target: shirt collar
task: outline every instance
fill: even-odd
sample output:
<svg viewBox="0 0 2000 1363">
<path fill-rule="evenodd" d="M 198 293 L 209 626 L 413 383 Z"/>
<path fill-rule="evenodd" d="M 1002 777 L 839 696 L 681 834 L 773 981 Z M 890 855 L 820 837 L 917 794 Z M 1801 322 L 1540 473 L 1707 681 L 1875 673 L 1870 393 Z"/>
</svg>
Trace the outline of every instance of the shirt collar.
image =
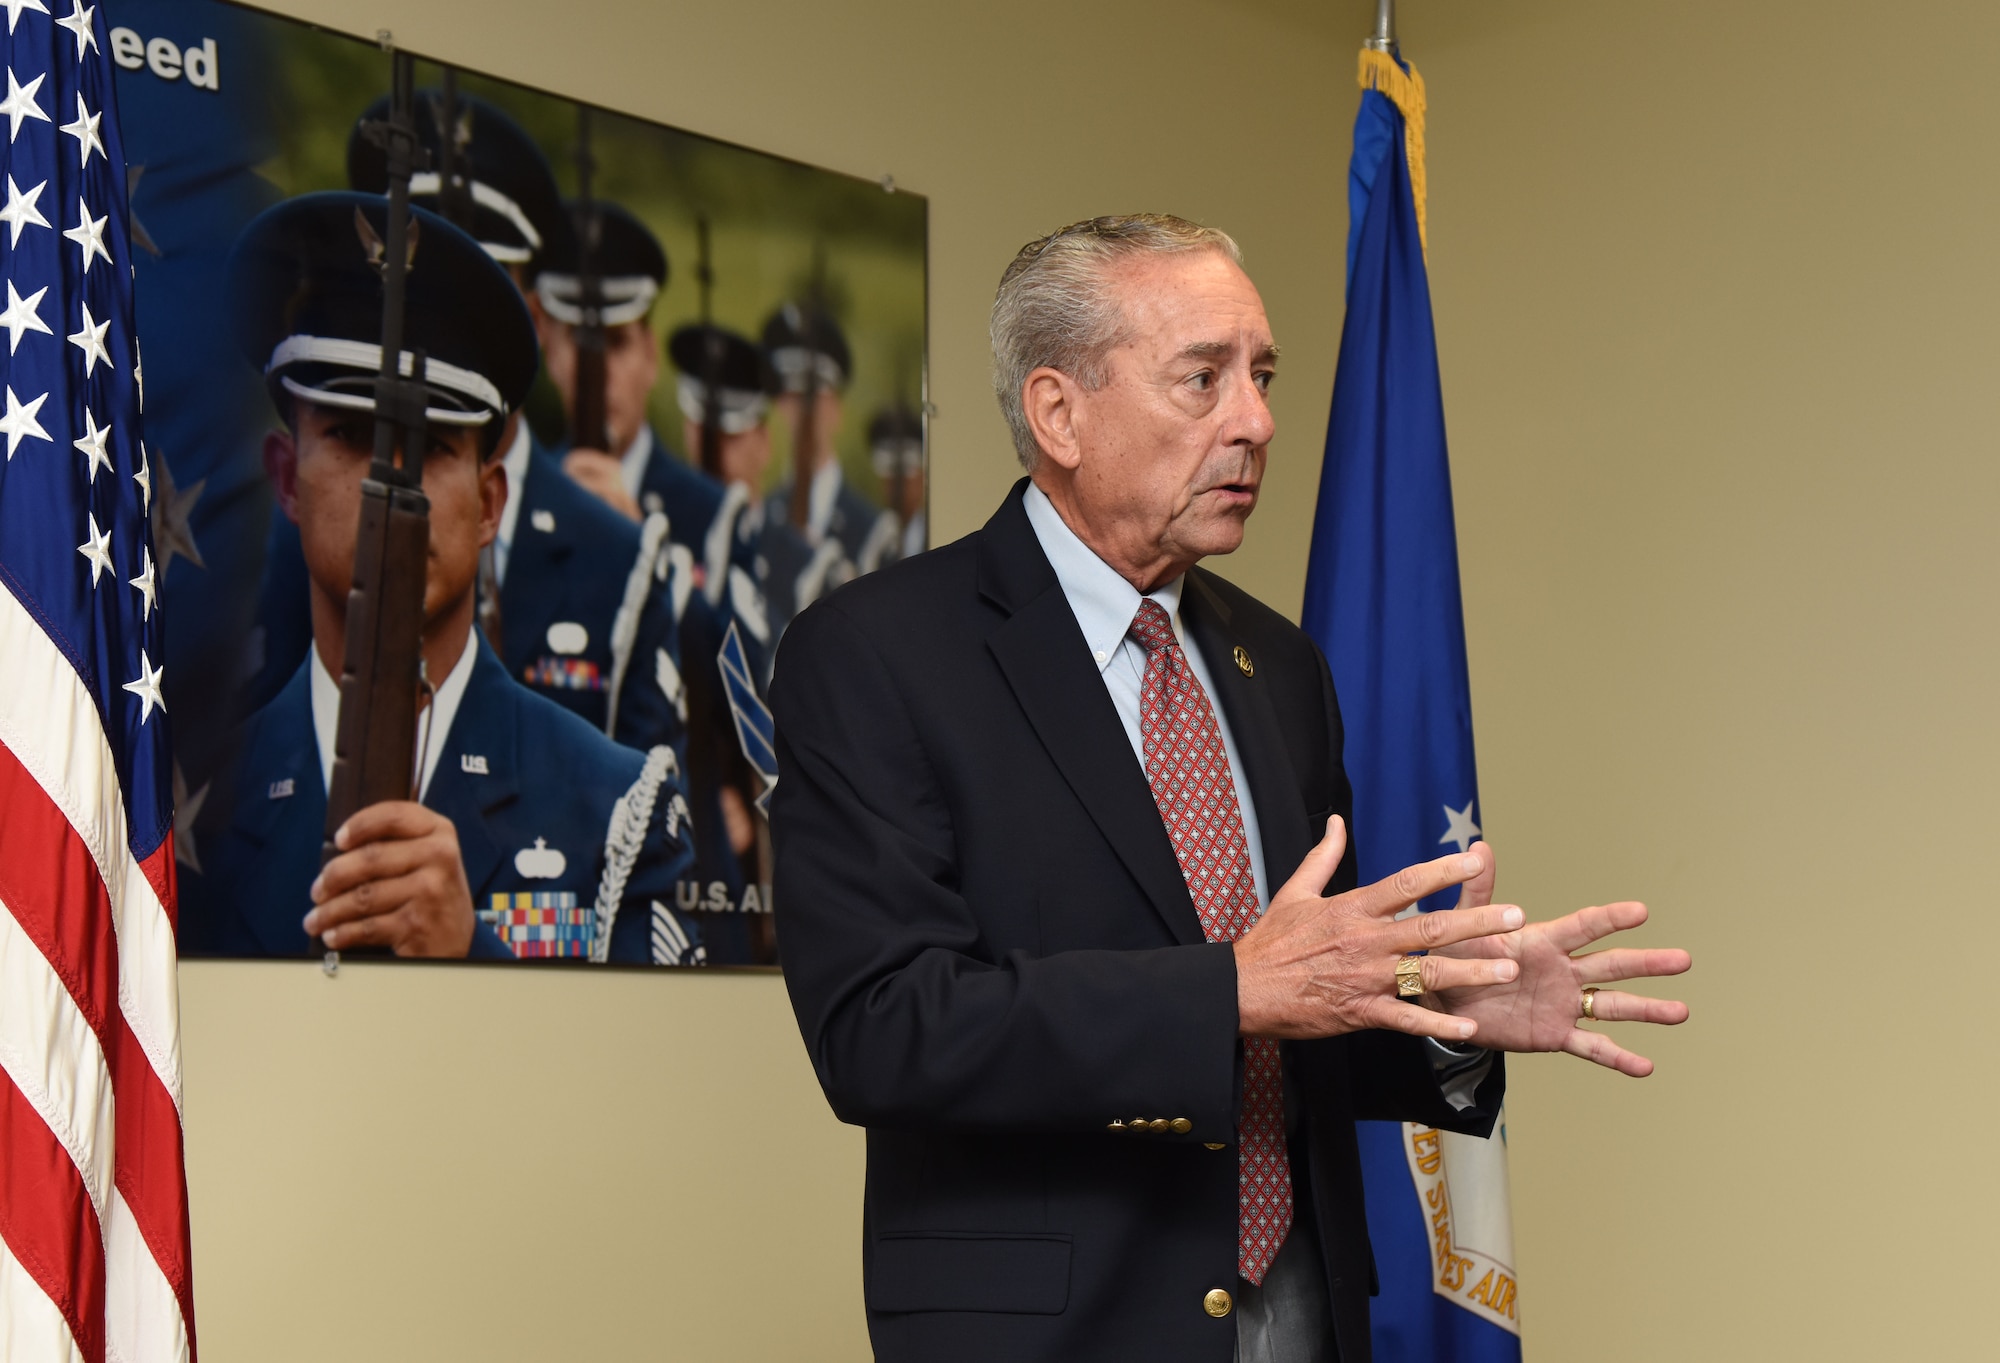
<svg viewBox="0 0 2000 1363">
<path fill-rule="evenodd" d="M 637 433 L 620 457 L 622 478 L 626 492 L 636 500 L 639 496 L 647 465 L 654 448 L 654 437 L 649 423 L 642 422 Z"/>
<path fill-rule="evenodd" d="M 1179 634 L 1178 608 L 1185 576 L 1177 576 L 1144 597 L 1073 532 L 1041 489 L 1031 484 L 1023 501 L 1033 529 L 1080 626 L 1099 672 L 1107 668 L 1126 638 L 1142 599 L 1151 599 L 1162 605 Z"/>
<path fill-rule="evenodd" d="M 532 436 L 525 416 L 517 419 L 515 437 L 500 460 L 507 477 L 507 497 L 495 543 L 495 575 L 504 580 L 506 563 L 523 501 L 532 445 Z"/>
<path fill-rule="evenodd" d="M 420 714 L 418 728 L 426 744 L 419 784 L 419 800 L 426 793 L 476 662 L 478 644 L 470 631 L 459 658 L 433 696 L 428 721 Z M 310 647 L 309 658 L 312 718 L 324 789 L 330 793 L 340 702 L 338 684 L 321 660 L 317 647 Z"/>
</svg>

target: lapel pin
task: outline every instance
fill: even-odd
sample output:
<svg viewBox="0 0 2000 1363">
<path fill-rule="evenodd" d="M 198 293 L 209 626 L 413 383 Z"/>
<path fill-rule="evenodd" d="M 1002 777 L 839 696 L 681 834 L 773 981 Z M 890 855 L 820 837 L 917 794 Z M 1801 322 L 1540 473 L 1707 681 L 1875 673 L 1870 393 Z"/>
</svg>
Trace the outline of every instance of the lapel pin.
<svg viewBox="0 0 2000 1363">
<path fill-rule="evenodd" d="M 552 533 L 555 529 L 555 519 L 552 512 L 545 509 L 534 509 L 531 513 L 530 518 L 531 524 L 535 530 L 546 533 Z"/>
<path fill-rule="evenodd" d="M 1239 645 L 1234 648 L 1233 655 L 1235 663 L 1246 678 L 1254 676 L 1255 670 L 1252 660 L 1245 649 Z"/>
</svg>

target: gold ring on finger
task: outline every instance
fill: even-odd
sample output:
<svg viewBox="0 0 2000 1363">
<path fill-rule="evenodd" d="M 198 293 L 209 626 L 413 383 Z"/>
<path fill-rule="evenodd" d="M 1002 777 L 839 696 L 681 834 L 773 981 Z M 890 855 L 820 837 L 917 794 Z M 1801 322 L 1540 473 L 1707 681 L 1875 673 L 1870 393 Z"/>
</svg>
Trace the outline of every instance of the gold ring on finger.
<svg viewBox="0 0 2000 1363">
<path fill-rule="evenodd" d="M 1582 1000 L 1581 1015 L 1582 1019 L 1596 1021 L 1597 1017 L 1595 1010 L 1595 998 L 1599 991 L 1597 987 L 1587 987 L 1582 990 Z"/>
<path fill-rule="evenodd" d="M 1418 955 L 1406 955 L 1398 960 L 1395 967 L 1396 994 L 1399 999 L 1415 999 L 1425 992 L 1420 973 L 1422 957 Z"/>
</svg>

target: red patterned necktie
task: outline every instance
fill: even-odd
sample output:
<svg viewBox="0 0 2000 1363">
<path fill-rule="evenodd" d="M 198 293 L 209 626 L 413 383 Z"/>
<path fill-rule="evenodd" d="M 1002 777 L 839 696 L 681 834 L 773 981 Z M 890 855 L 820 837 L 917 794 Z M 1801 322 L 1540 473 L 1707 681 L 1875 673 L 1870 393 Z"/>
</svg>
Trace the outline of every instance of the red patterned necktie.
<svg viewBox="0 0 2000 1363">
<path fill-rule="evenodd" d="M 1207 939 L 1228 943 L 1242 936 L 1258 919 L 1259 910 L 1246 835 L 1219 726 L 1207 695 L 1193 673 L 1164 608 L 1150 598 L 1142 601 L 1128 634 L 1146 650 L 1140 719 L 1146 774 Z M 1245 1072 L 1239 1148 L 1239 1273 L 1252 1284 L 1260 1284 L 1293 1223 L 1293 1192 L 1284 1137 L 1283 1097 L 1278 1043 L 1271 1038 L 1245 1038 Z"/>
</svg>

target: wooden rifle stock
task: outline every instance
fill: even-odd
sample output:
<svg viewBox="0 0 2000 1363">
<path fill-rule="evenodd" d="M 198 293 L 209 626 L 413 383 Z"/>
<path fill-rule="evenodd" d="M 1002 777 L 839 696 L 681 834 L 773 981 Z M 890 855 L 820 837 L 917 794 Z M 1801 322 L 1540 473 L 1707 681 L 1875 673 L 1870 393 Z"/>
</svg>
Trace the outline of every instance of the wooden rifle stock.
<svg viewBox="0 0 2000 1363">
<path fill-rule="evenodd" d="M 407 272 L 416 241 L 408 207 L 409 178 L 420 153 L 412 114 L 411 61 L 406 53 L 395 54 L 393 115 L 370 130 L 389 154 L 390 189 L 380 263 L 383 281 L 382 363 L 375 384 L 375 448 L 362 499 L 345 625 L 345 650 L 339 682 L 340 702 L 322 851 L 322 864 L 338 855 L 334 835 L 354 813 L 376 802 L 414 798 L 418 706 L 422 677 L 422 638 L 428 543 L 428 501 L 420 487 L 426 443 L 425 355 L 416 352 L 408 379 L 401 374 Z M 338 956 L 328 952 L 329 968 Z"/>
<path fill-rule="evenodd" d="M 698 376 L 704 392 L 702 420 L 700 424 L 698 462 L 703 472 L 720 481 L 723 475 L 721 456 L 721 364 L 724 347 L 712 331 L 703 330 L 702 371 Z M 698 258 L 696 274 L 700 290 L 700 322 L 705 329 L 712 326 L 712 291 L 714 276 L 712 264 L 709 220 L 704 213 L 697 218 Z"/>
<path fill-rule="evenodd" d="M 793 486 L 788 508 L 788 520 L 793 527 L 803 531 L 808 526 L 810 509 L 809 505 L 817 443 L 818 355 L 815 336 L 809 331 L 806 351 L 805 386 L 800 396 L 800 414 L 794 430 L 794 449 Z M 812 316 L 808 313 L 808 326 L 812 324 Z"/>
</svg>

